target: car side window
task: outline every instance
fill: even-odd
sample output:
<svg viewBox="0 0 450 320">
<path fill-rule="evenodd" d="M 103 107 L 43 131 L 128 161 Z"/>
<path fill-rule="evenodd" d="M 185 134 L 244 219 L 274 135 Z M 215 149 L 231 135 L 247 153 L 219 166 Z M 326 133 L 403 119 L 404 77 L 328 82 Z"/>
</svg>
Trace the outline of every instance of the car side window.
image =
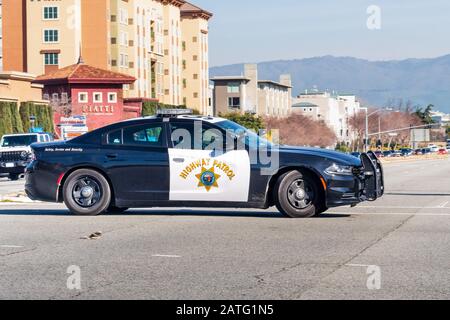
<svg viewBox="0 0 450 320">
<path fill-rule="evenodd" d="M 218 147 L 223 148 L 225 138 L 222 132 L 218 129 L 212 127 L 204 123 L 198 122 L 202 124 L 194 127 L 194 123 L 171 123 L 171 137 L 173 146 L 175 149 L 194 150 L 214 150 L 218 148 Z M 198 132 L 195 136 L 195 130 L 200 130 L 201 127 L 201 141 L 194 141 L 195 137 L 200 135 Z"/>
<path fill-rule="evenodd" d="M 163 124 L 151 124 L 147 125 L 130 127 L 123 129 L 123 133 L 122 137 L 124 145 L 128 145 L 148 147 L 162 147 L 164 142 L 163 128 Z"/>
<path fill-rule="evenodd" d="M 113 132 L 112 132 L 108 134 L 108 138 L 107 140 L 108 144 L 113 145 L 122 145 L 122 130 L 118 130 Z"/>
</svg>

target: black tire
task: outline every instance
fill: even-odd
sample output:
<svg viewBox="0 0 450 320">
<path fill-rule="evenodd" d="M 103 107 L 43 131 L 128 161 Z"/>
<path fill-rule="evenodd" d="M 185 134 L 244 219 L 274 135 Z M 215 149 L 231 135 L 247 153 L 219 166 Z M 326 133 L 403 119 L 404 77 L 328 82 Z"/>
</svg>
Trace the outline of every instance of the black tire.
<svg viewBox="0 0 450 320">
<path fill-rule="evenodd" d="M 63 187 L 63 199 L 67 207 L 73 214 L 83 216 L 93 216 L 102 214 L 107 210 L 111 202 L 111 190 L 107 180 L 106 180 L 104 176 L 96 171 L 87 169 L 82 169 L 74 172 L 68 177 Z"/>
<path fill-rule="evenodd" d="M 125 212 L 130 209 L 128 208 L 119 208 L 114 206 L 110 206 L 107 210 L 107 213 L 116 214 L 120 214 Z"/>
<path fill-rule="evenodd" d="M 276 206 L 282 215 L 291 218 L 309 218 L 320 214 L 326 210 L 321 192 L 320 187 L 314 178 L 310 174 L 297 171 L 292 171 L 286 173 L 279 177 L 273 191 Z"/>
<path fill-rule="evenodd" d="M 9 174 L 9 178 L 11 181 L 15 181 L 19 180 L 20 176 L 19 174 Z"/>
</svg>

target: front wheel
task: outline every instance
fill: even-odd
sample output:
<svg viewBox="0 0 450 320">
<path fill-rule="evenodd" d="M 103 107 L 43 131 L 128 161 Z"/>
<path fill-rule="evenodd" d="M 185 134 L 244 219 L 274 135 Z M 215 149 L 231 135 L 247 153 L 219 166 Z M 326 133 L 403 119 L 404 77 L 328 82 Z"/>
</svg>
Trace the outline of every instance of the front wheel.
<svg viewBox="0 0 450 320">
<path fill-rule="evenodd" d="M 315 216 L 325 211 L 325 208 L 318 184 L 315 179 L 308 174 L 297 171 L 293 171 L 286 173 L 279 178 L 274 189 L 274 196 L 276 207 L 284 216 L 292 218 L 307 218 Z"/>
<path fill-rule="evenodd" d="M 75 215 L 92 216 L 98 215 L 104 213 L 110 205 L 111 201 L 111 190 L 108 182 L 103 175 L 95 171 L 86 169 L 82 169 L 74 172 L 67 178 L 63 188 L 63 193 L 64 201 L 69 210 Z"/>
</svg>

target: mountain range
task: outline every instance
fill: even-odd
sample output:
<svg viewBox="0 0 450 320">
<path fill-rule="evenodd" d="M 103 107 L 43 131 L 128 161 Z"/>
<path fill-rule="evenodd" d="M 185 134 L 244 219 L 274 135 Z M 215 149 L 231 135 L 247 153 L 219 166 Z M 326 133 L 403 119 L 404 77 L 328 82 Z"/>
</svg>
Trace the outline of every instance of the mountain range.
<svg viewBox="0 0 450 320">
<path fill-rule="evenodd" d="M 372 61 L 349 57 L 341 57 L 327 56 L 293 60 L 281 60 L 258 63 L 259 79 L 278 81 L 280 74 L 290 73 L 292 78 L 294 96 L 309 89 L 315 88 L 343 94 L 356 94 L 362 102 L 368 105 L 380 107 L 398 105 L 400 101 L 409 102 L 414 106 L 426 106 L 433 103 L 436 109 L 450 114 L 450 55 L 427 59 L 413 59 L 386 61 Z M 243 71 L 243 63 L 210 68 L 211 77 L 222 76 L 241 75 Z"/>
</svg>

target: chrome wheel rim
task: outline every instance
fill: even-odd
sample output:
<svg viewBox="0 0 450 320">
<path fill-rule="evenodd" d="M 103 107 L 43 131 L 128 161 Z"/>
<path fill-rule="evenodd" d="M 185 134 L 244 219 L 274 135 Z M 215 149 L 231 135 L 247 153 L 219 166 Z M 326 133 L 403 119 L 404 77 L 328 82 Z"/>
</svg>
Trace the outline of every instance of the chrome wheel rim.
<svg viewBox="0 0 450 320">
<path fill-rule="evenodd" d="M 314 192 L 313 188 L 309 185 L 302 179 L 298 179 L 292 182 L 288 189 L 287 194 L 290 205 L 297 209 L 305 209 L 309 207 L 313 204 L 314 198 Z"/>
<path fill-rule="evenodd" d="M 94 206 L 101 200 L 102 196 L 102 190 L 99 182 L 92 177 L 88 176 L 85 176 L 78 179 L 75 183 L 72 190 L 72 196 L 77 205 L 84 208 L 90 208 Z"/>
</svg>

